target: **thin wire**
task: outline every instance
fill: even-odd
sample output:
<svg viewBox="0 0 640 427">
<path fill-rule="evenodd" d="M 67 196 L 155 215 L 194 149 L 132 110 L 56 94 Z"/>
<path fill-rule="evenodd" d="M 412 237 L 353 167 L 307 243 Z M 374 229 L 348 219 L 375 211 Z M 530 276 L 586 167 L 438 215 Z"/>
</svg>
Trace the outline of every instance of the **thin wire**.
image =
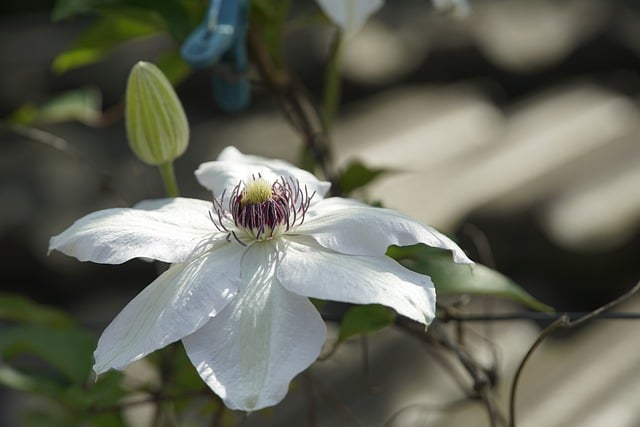
<svg viewBox="0 0 640 427">
<path fill-rule="evenodd" d="M 603 316 L 610 313 L 604 313 L 609 309 L 629 299 L 640 290 L 640 280 L 628 291 L 619 297 L 596 309 L 572 320 L 568 314 L 564 313 L 544 329 L 530 348 L 522 360 L 516 371 L 511 388 L 509 407 L 509 427 L 516 427 L 515 403 L 517 387 L 522 373 L 527 362 L 544 340 L 556 330 L 560 328 L 572 328 L 577 326 L 590 320 L 603 318 Z"/>
<path fill-rule="evenodd" d="M 547 321 L 554 322 L 564 317 L 570 322 L 576 322 L 593 312 L 559 312 L 555 313 L 533 312 L 518 312 L 487 314 L 463 313 L 453 313 L 447 310 L 443 315 L 437 317 L 443 322 L 453 321 L 466 322 L 485 322 L 508 321 L 520 320 Z M 591 318 L 601 320 L 636 320 L 640 319 L 640 313 L 632 312 L 602 312 L 590 317 Z"/>
</svg>

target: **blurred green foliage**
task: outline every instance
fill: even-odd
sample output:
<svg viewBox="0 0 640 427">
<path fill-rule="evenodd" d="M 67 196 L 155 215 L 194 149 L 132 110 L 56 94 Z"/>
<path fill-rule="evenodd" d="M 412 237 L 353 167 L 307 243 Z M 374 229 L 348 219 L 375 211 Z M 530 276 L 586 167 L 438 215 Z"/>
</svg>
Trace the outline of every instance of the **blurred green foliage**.
<svg viewBox="0 0 640 427">
<path fill-rule="evenodd" d="M 52 20 L 58 21 L 84 14 L 94 15 L 95 19 L 74 42 L 71 47 L 57 56 L 51 65 L 55 72 L 62 73 L 80 67 L 93 64 L 110 54 L 113 49 L 130 40 L 165 33 L 169 34 L 177 43 L 158 60 L 158 65 L 174 84 L 182 80 L 191 71 L 177 53 L 179 46 L 203 15 L 206 7 L 206 2 L 191 0 L 164 0 L 160 1 L 148 0 L 58 0 L 52 12 Z"/>
<path fill-rule="evenodd" d="M 43 403 L 24 413 L 25 423 L 31 426 L 64 426 L 68 427 L 86 425 L 119 427 L 124 425 L 118 412 L 101 412 L 95 409 L 99 406 L 115 405 L 125 393 L 120 384 L 121 373 L 111 372 L 95 380 L 91 371 L 93 351 L 96 343 L 93 334 L 78 325 L 64 312 L 40 305 L 20 296 L 0 293 L 0 321 L 4 325 L 0 330 L 0 385 L 39 397 Z"/>
</svg>

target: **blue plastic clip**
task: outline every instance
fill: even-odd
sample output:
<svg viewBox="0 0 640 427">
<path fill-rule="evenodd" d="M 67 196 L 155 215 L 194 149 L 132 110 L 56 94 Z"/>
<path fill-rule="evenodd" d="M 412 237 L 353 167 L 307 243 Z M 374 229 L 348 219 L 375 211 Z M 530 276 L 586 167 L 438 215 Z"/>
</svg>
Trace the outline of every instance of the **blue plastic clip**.
<svg viewBox="0 0 640 427">
<path fill-rule="evenodd" d="M 247 0 L 211 0 L 204 21 L 188 36 L 181 49 L 181 53 L 184 59 L 194 68 L 205 68 L 216 64 L 220 64 L 229 70 L 230 75 L 213 74 L 212 81 L 214 98 L 221 109 L 230 112 L 242 110 L 249 105 L 251 88 L 247 77 L 248 65 L 248 58 L 246 45 L 248 9 Z"/>
</svg>

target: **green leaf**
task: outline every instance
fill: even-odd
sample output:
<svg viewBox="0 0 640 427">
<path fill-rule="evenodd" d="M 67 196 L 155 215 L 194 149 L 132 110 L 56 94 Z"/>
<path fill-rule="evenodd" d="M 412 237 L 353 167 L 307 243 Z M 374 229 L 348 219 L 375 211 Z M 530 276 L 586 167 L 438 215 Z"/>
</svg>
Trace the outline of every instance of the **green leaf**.
<svg viewBox="0 0 640 427">
<path fill-rule="evenodd" d="M 71 424 L 69 419 L 69 415 L 64 412 L 64 409 L 56 405 L 49 404 L 44 407 L 35 407 L 26 409 L 21 417 L 22 425 L 32 427 L 79 427 L 79 426 Z"/>
<path fill-rule="evenodd" d="M 54 396 L 62 391 L 62 389 L 58 383 L 46 378 L 41 378 L 34 375 L 24 373 L 6 364 L 0 362 L 0 385 L 16 390 L 29 393 Z"/>
<path fill-rule="evenodd" d="M 6 362 L 2 366 L 5 370 L 0 380 L 8 385 L 34 386 L 44 375 L 48 377 L 45 382 L 41 382 L 43 389 L 50 389 L 51 383 L 63 385 L 71 383 L 82 384 L 89 376 L 92 360 L 92 352 L 96 344 L 93 336 L 76 325 L 70 318 L 60 311 L 40 305 L 25 298 L 9 294 L 0 294 L 0 320 L 10 323 L 0 330 L 0 361 Z M 25 361 L 18 356 L 29 356 L 45 363 L 45 367 L 40 363 L 35 367 L 29 366 L 25 369 L 19 369 L 19 365 Z M 29 377 L 19 377 L 18 372 L 22 372 Z M 6 370 L 10 366 L 14 371 Z M 8 364 L 14 360 L 13 366 Z"/>
<path fill-rule="evenodd" d="M 498 272 L 480 264 L 469 265 L 454 263 L 449 252 L 429 247 L 425 245 L 420 244 L 406 247 L 391 246 L 386 254 L 398 260 L 403 264 L 414 271 L 424 274 L 429 275 L 432 279 L 438 292 L 447 293 L 473 294 L 507 298 L 539 311 L 553 311 L 553 309 L 536 299 L 510 279 Z"/>
<path fill-rule="evenodd" d="M 64 93 L 47 101 L 41 105 L 26 104 L 17 110 L 9 117 L 9 121 L 16 124 L 26 125 L 60 123 L 65 122 L 76 121 L 89 125 L 96 125 L 100 120 L 102 113 L 101 108 L 102 100 L 100 92 L 94 88 L 84 88 Z"/>
<path fill-rule="evenodd" d="M 57 21 L 69 18 L 73 16 L 97 10 L 99 7 L 110 4 L 116 3 L 120 0 L 57 0 L 52 12 L 52 20 Z"/>
<path fill-rule="evenodd" d="M 150 12 L 157 13 L 162 17 L 169 32 L 176 41 L 180 42 L 184 41 L 191 31 L 192 27 L 191 19 L 188 11 L 181 0 L 124 0 L 127 5 L 149 11 Z"/>
<path fill-rule="evenodd" d="M 92 352 L 96 343 L 92 336 L 79 328 L 59 329 L 43 325 L 17 325 L 3 328 L 0 332 L 0 353 L 5 360 L 10 360 L 18 356 L 25 355 L 35 356 L 60 372 L 66 378 L 66 382 L 80 384 L 86 380 L 90 372 L 92 360 Z M 34 369 L 29 369 L 32 373 Z"/>
<path fill-rule="evenodd" d="M 58 396 L 66 402 L 78 409 L 103 408 L 115 405 L 128 393 L 121 386 L 121 382 L 123 378 L 123 373 L 118 371 L 110 371 L 99 376 L 96 381 L 91 384 L 87 387 L 71 387 L 64 391 L 64 395 Z"/>
<path fill-rule="evenodd" d="M 32 103 L 26 103 L 21 106 L 16 110 L 11 113 L 7 119 L 8 122 L 16 124 L 23 124 L 21 125 L 31 124 L 35 122 L 37 118 L 38 114 L 38 107 Z"/>
<path fill-rule="evenodd" d="M 70 49 L 61 53 L 54 59 L 52 67 L 55 72 L 62 73 L 75 68 L 92 64 L 102 59 L 121 43 L 134 38 L 156 33 L 162 28 L 150 20 L 146 20 L 129 17 L 109 15 L 99 19 L 86 30 L 74 43 Z"/>
<path fill-rule="evenodd" d="M 118 409 L 99 410 L 99 408 L 112 408 L 128 393 L 121 387 L 122 373 L 113 371 L 105 373 L 92 382 L 88 382 L 92 361 L 92 352 L 95 347 L 94 336 L 76 324 L 63 312 L 38 304 L 20 296 L 0 293 L 0 322 L 4 325 L 0 329 L 0 385 L 41 397 L 37 410 L 27 410 L 21 415 L 27 426 L 60 426 L 126 427 Z"/>
<path fill-rule="evenodd" d="M 370 183 L 380 175 L 389 171 L 382 169 L 375 169 L 369 168 L 361 163 L 356 161 L 354 161 L 347 166 L 345 170 L 341 173 L 339 182 L 341 193 L 348 194 Z"/>
<path fill-rule="evenodd" d="M 101 116 L 102 99 L 100 91 L 95 88 L 84 88 L 65 93 L 49 101 L 42 105 L 36 118 L 37 123 L 55 123 L 73 121 L 77 121 L 89 125 L 95 125 L 99 120 Z"/>
<path fill-rule="evenodd" d="M 396 316 L 395 312 L 391 309 L 381 305 L 373 304 L 371 305 L 360 305 L 351 307 L 344 315 L 340 326 L 338 341 L 343 341 L 355 335 L 369 333 L 379 330 L 393 323 Z"/>
<path fill-rule="evenodd" d="M 64 328 L 72 327 L 73 323 L 70 317 L 58 310 L 38 304 L 24 297 L 7 293 L 0 293 L 0 319 L 9 321 L 30 323 L 40 325 L 47 325 L 51 327 Z"/>
<path fill-rule="evenodd" d="M 24 421 L 23 425 L 49 427 L 59 426 L 64 427 L 126 427 L 120 411 L 116 406 L 127 393 L 119 386 L 122 378 L 122 373 L 112 371 L 105 374 L 95 383 L 84 385 L 77 385 L 41 396 L 39 404 L 21 414 Z M 96 390 L 102 392 L 96 395 Z"/>
</svg>

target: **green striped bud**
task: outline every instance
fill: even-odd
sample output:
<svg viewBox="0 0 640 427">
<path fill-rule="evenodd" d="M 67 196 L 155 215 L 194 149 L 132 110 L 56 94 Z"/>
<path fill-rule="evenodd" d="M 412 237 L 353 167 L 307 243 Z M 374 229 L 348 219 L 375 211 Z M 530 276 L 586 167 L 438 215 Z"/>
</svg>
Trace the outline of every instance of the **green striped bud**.
<svg viewBox="0 0 640 427">
<path fill-rule="evenodd" d="M 188 145 L 189 131 L 187 119 L 181 103 L 172 86 L 161 70 L 151 63 L 140 61 L 132 69 L 129 76 L 126 95 L 126 109 L 125 114 L 127 135 L 131 149 L 140 160 L 151 165 L 160 165 L 170 162 L 184 153 Z"/>
</svg>

